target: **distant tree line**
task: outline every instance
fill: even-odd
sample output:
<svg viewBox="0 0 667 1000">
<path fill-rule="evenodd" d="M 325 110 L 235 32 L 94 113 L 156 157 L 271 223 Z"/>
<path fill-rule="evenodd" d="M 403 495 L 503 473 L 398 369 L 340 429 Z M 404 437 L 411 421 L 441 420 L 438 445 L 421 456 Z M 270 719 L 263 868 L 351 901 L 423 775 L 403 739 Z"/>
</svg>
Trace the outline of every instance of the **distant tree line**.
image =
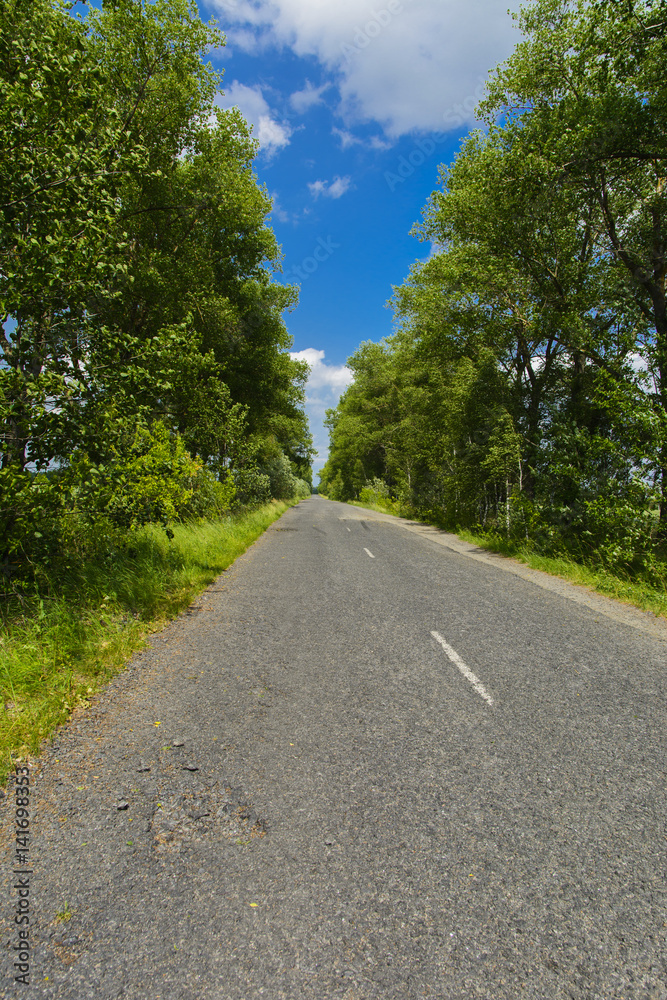
<svg viewBox="0 0 667 1000">
<path fill-rule="evenodd" d="M 28 578 L 35 566 L 80 537 L 87 525 L 124 529 L 148 522 L 214 516 L 239 506 L 309 492 L 313 451 L 303 406 L 307 366 L 291 359 L 283 312 L 296 304 L 296 289 L 274 281 L 281 253 L 266 219 L 272 203 L 251 170 L 258 146 L 238 110 L 222 111 L 215 105 L 220 79 L 201 54 L 225 42 L 219 31 L 202 23 L 193 0 L 110 0 L 78 19 L 61 0 L 4 0 L 0 14 L 0 568 L 9 582 Z"/>
<path fill-rule="evenodd" d="M 398 322 L 395 335 L 383 343 L 363 343 L 349 362 L 356 378 L 328 417 L 332 445 L 320 488 L 332 498 L 385 497 L 448 526 L 480 527 L 514 539 L 528 539 L 546 551 L 564 550 L 626 568 L 655 570 L 667 536 L 667 81 L 667 4 L 662 0 L 535 0 L 517 15 L 524 37 L 509 60 L 495 71 L 480 110 L 487 129 L 469 134 L 453 164 L 441 168 L 441 186 L 432 194 L 416 232 L 434 250 L 428 261 L 417 263 L 392 298 Z"/>
</svg>

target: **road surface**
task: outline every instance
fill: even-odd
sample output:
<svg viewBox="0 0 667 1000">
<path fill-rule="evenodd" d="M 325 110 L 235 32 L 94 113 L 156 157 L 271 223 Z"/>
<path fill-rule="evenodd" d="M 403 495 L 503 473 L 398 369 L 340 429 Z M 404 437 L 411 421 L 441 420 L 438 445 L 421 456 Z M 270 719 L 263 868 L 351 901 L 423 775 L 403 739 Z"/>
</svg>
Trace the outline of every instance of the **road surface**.
<svg viewBox="0 0 667 1000">
<path fill-rule="evenodd" d="M 6 959 L 1 997 L 152 1000 L 414 1000 L 421 998 L 512 1000 L 666 1000 L 667 630 L 661 623 L 562 583 L 546 587 L 515 565 L 381 515 L 314 497 L 289 510 L 188 612 L 168 627 L 58 738 L 33 770 L 30 986 L 13 983 L 14 905 L 11 828 L 5 825 L 3 932 Z"/>
</svg>

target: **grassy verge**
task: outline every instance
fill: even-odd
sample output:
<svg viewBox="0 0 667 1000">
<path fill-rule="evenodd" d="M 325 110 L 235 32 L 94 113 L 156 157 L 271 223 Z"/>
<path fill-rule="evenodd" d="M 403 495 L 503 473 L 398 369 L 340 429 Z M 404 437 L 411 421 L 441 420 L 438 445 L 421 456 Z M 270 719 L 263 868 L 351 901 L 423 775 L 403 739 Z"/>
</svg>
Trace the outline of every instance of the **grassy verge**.
<svg viewBox="0 0 667 1000">
<path fill-rule="evenodd" d="M 0 633 L 0 693 L 4 701 L 0 718 L 0 784 L 18 758 L 37 751 L 41 742 L 79 706 L 87 704 L 91 696 L 125 664 L 133 652 L 141 647 L 146 636 L 155 631 L 187 605 L 261 535 L 291 504 L 274 502 L 260 509 L 226 521 L 174 526 L 174 539 L 169 542 L 163 529 L 151 526 L 134 533 L 127 546 L 106 563 L 100 560 L 85 566 L 75 588 L 63 586 L 63 596 L 37 602 L 33 607 L 7 617 Z"/>
<path fill-rule="evenodd" d="M 637 578 L 622 575 L 602 567 L 582 563 L 563 557 L 554 557 L 544 556 L 531 550 L 528 546 L 520 546 L 481 534 L 461 530 L 456 533 L 464 540 L 491 551 L 512 557 L 534 569 L 540 570 L 573 583 L 586 586 L 598 592 L 663 617 L 667 617 L 667 589 Z"/>
<path fill-rule="evenodd" d="M 587 587 L 600 593 L 651 612 L 658 616 L 667 617 L 667 589 L 644 580 L 620 574 L 599 566 L 589 565 L 563 557 L 550 557 L 539 554 L 527 546 L 505 541 L 498 537 L 476 533 L 466 530 L 457 530 L 456 534 L 462 539 L 485 549 L 516 559 L 530 567 Z M 403 516 L 395 504 L 362 503 L 354 500 L 351 505 L 385 513 Z"/>
<path fill-rule="evenodd" d="M 392 515 L 397 516 L 406 516 L 398 504 L 398 503 L 387 500 L 384 504 L 378 503 L 355 501 L 346 501 L 349 505 Z"/>
</svg>

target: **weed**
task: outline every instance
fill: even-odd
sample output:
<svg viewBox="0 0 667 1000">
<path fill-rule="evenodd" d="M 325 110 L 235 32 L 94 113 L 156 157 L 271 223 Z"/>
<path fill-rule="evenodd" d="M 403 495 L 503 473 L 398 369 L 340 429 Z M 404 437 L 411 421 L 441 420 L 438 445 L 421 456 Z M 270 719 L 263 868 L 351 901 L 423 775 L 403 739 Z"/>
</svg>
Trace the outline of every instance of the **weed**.
<svg viewBox="0 0 667 1000">
<path fill-rule="evenodd" d="M 67 901 L 63 903 L 62 909 L 56 913 L 56 917 L 55 918 L 56 922 L 67 922 L 72 918 L 73 914 Z"/>
</svg>

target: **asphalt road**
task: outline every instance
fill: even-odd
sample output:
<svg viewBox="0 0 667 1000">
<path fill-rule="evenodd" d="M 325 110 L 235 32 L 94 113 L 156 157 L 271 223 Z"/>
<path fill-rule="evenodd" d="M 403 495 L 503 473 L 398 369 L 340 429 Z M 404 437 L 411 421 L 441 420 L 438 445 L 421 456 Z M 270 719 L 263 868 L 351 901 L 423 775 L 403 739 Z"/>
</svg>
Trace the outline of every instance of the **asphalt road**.
<svg viewBox="0 0 667 1000">
<path fill-rule="evenodd" d="M 12 983 L 13 911 L 10 829 L 5 825 L 3 936 L 6 950 L 2 997 L 157 1000 L 411 1000 L 415 999 L 664 1000 L 667 996 L 666 628 L 639 614 L 625 621 L 611 603 L 586 606 L 566 584 L 554 592 L 490 559 L 449 548 L 439 539 L 359 509 L 313 497 L 290 510 L 189 611 L 158 636 L 86 711 L 73 720 L 34 768 L 31 986 Z"/>
</svg>

